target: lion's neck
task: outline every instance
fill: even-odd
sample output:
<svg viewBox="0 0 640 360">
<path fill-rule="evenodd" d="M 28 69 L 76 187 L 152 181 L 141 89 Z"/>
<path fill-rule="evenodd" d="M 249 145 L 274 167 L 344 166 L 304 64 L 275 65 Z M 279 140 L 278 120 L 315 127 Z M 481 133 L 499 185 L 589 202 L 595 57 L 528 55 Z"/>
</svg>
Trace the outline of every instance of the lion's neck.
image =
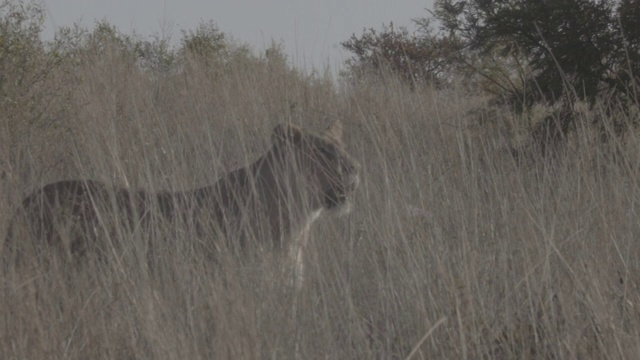
<svg viewBox="0 0 640 360">
<path fill-rule="evenodd" d="M 311 187 L 307 183 L 306 174 L 302 165 L 293 162 L 286 158 L 287 155 L 282 154 L 272 150 L 260 159 L 250 166 L 251 171 L 251 175 L 256 181 L 256 189 L 267 202 L 273 204 L 278 204 L 280 208 L 285 208 L 293 215 L 301 215 L 304 219 L 318 211 L 323 209 L 322 203 L 310 191 Z"/>
</svg>

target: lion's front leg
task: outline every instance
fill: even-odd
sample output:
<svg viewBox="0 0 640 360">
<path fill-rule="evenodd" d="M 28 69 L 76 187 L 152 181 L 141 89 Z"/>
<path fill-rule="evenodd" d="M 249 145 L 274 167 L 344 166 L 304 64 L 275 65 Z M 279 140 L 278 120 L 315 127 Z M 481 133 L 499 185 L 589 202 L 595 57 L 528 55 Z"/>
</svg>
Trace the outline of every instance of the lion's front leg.
<svg viewBox="0 0 640 360">
<path fill-rule="evenodd" d="M 305 274 L 304 251 L 308 241 L 309 233 L 308 231 L 302 231 L 293 240 L 289 248 L 287 272 L 289 273 L 288 284 L 298 290 L 301 288 L 304 282 Z"/>
<path fill-rule="evenodd" d="M 289 249 L 288 257 L 292 267 L 290 282 L 296 289 L 301 289 L 305 276 L 305 265 L 304 252 L 309 240 L 311 227 L 321 214 L 322 210 L 318 210 L 310 214 L 305 224 L 295 237 L 293 237 Z"/>
</svg>

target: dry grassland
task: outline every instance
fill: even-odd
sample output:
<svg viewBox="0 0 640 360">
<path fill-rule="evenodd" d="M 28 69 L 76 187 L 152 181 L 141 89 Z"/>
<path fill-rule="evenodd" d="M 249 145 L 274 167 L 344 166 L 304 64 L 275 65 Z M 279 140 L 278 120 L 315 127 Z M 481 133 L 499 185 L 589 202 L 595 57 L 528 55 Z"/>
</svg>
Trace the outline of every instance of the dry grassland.
<svg viewBox="0 0 640 360">
<path fill-rule="evenodd" d="M 153 78 L 108 49 L 73 69 L 78 81 L 69 81 L 63 71 L 43 84 L 47 94 L 65 93 L 48 104 L 54 120 L 50 125 L 11 128 L 3 123 L 4 149 L 0 230 L 7 229 L 13 210 L 24 195 L 48 182 L 70 178 L 89 178 L 124 187 L 152 190 L 182 190 L 210 184 L 224 172 L 247 164 L 267 150 L 271 130 L 278 123 L 292 123 L 320 131 L 330 119 L 343 119 L 347 149 L 362 165 L 362 181 L 350 215 L 322 219 L 312 230 L 306 281 L 297 292 L 278 277 L 279 257 L 271 250 L 249 260 L 230 257 L 213 264 L 188 247 L 190 233 L 161 224 L 148 234 L 119 231 L 117 241 L 132 245 L 106 262 L 59 263 L 25 269 L 5 268 L 0 289 L 0 358 L 5 359 L 321 359 L 576 359 L 637 358 L 640 354 L 640 207 L 640 139 L 633 134 L 602 146 L 590 124 L 595 111 L 586 113 L 568 144 L 554 158 L 542 159 L 533 153 L 515 158 L 508 152 L 520 121 L 509 113 L 488 112 L 486 105 L 461 91 L 411 90 L 390 79 L 336 89 L 329 80 L 306 79 L 268 64 L 234 64 L 224 75 L 210 73 L 193 62 L 174 75 Z M 139 252 L 139 244 L 162 239 L 152 270 Z"/>
</svg>

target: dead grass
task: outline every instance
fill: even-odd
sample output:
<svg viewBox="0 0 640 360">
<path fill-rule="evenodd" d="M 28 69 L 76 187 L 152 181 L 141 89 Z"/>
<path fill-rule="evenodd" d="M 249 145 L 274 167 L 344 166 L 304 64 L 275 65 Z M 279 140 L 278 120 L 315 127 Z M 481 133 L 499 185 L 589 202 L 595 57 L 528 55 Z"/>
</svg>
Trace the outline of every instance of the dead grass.
<svg viewBox="0 0 640 360">
<path fill-rule="evenodd" d="M 270 254 L 248 263 L 229 259 L 214 266 L 188 248 L 188 234 L 161 226 L 153 234 L 122 233 L 122 244 L 165 239 L 155 271 L 150 271 L 134 250 L 109 263 L 88 262 L 80 268 L 57 267 L 10 271 L 4 275 L 0 292 L 0 359 L 36 359 L 49 358 L 250 359 L 257 358 L 404 359 L 423 359 L 636 358 L 640 353 L 640 274 L 640 224 L 638 220 L 640 140 L 632 135 L 622 142 L 601 146 L 585 119 L 560 157 L 516 162 L 505 147 L 507 142 L 492 118 L 468 116 L 480 102 L 456 91 L 411 91 L 391 81 L 335 91 L 327 82 L 306 80 L 265 66 L 232 68 L 225 76 L 212 77 L 195 64 L 179 74 L 153 79 L 112 53 L 76 69 L 81 81 L 72 85 L 67 103 L 69 118 L 61 119 L 65 132 L 52 132 L 46 150 L 28 154 L 29 146 L 44 146 L 36 136 L 37 144 L 23 143 L 21 156 L 12 157 L 12 169 L 30 169 L 30 178 L 14 173 L 4 178 L 3 228 L 9 223 L 11 206 L 23 195 L 47 182 L 67 178 L 90 178 L 133 188 L 178 190 L 212 183 L 220 174 L 258 157 L 267 148 L 270 131 L 276 123 L 293 122 L 318 131 L 332 118 L 343 119 L 347 148 L 363 165 L 363 180 L 351 215 L 323 220 L 313 229 L 307 280 L 298 293 L 273 276 L 278 260 Z"/>
</svg>

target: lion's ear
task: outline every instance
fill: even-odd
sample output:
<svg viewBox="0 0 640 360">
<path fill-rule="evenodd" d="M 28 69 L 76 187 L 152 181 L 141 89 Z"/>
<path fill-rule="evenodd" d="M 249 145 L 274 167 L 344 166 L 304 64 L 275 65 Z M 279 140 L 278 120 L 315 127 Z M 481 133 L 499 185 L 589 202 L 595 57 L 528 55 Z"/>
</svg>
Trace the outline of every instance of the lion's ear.
<svg viewBox="0 0 640 360">
<path fill-rule="evenodd" d="M 342 141 L 343 131 L 342 121 L 336 120 L 329 125 L 325 131 L 325 135 L 339 142 Z"/>
<path fill-rule="evenodd" d="M 289 143 L 298 146 L 302 143 L 304 135 L 303 130 L 295 125 L 285 124 L 278 124 L 274 129 L 272 136 L 272 143 L 275 145 L 280 145 L 285 143 Z"/>
</svg>

